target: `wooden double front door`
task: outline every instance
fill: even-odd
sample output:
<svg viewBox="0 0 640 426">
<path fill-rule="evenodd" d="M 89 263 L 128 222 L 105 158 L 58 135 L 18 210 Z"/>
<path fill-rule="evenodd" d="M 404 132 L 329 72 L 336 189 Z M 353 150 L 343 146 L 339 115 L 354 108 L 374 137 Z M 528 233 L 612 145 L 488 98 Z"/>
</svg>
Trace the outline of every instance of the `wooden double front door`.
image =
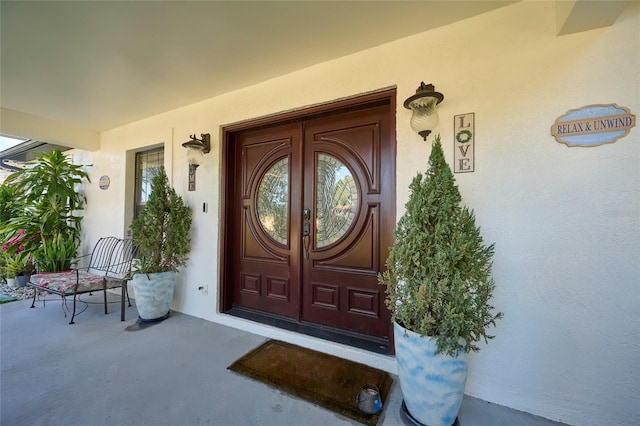
<svg viewBox="0 0 640 426">
<path fill-rule="evenodd" d="M 226 220 L 229 225 L 226 241 L 226 290 L 233 306 L 282 317 L 293 321 L 315 324 L 375 338 L 389 338 L 390 318 L 384 303 L 384 288 L 377 283 L 377 275 L 384 267 L 394 227 L 395 144 L 389 104 L 297 120 L 288 123 L 237 132 L 233 138 L 227 180 L 234 183 L 228 190 L 229 207 Z"/>
</svg>

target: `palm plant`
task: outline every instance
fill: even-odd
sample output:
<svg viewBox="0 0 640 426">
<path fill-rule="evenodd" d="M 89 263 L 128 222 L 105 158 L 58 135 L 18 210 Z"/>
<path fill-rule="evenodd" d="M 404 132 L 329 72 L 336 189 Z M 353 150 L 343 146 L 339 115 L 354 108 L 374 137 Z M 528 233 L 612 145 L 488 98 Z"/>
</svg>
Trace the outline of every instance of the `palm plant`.
<svg viewBox="0 0 640 426">
<path fill-rule="evenodd" d="M 49 153 L 43 153 L 35 160 L 28 163 L 26 168 L 13 173 L 3 183 L 10 188 L 14 202 L 22 206 L 20 212 L 0 225 L 0 234 L 5 242 L 3 250 L 11 254 L 21 251 L 31 252 L 38 265 L 50 256 L 53 248 L 64 245 L 63 250 L 57 254 L 69 257 L 75 257 L 79 245 L 82 217 L 79 213 L 84 207 L 87 198 L 76 188 L 86 180 L 90 182 L 88 174 L 82 170 L 82 166 L 73 164 L 60 150 L 57 149 Z M 6 244 L 12 240 L 15 244 Z"/>
</svg>

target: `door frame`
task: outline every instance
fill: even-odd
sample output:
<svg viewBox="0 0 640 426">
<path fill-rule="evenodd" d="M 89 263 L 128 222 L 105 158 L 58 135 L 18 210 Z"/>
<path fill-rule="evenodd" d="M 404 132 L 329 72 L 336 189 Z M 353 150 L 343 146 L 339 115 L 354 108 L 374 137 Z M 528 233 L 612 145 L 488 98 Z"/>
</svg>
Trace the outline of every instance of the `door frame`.
<svg viewBox="0 0 640 426">
<path fill-rule="evenodd" d="M 392 158 L 396 159 L 396 88 L 392 87 L 365 94 L 272 115 L 265 116 L 222 126 L 221 131 L 221 157 L 222 161 L 221 170 L 220 242 L 219 249 L 220 257 L 219 294 L 218 308 L 220 313 L 228 312 L 233 306 L 233 292 L 230 281 L 232 274 L 232 262 L 230 258 L 235 242 L 231 231 L 235 225 L 234 220 L 239 217 L 234 210 L 234 174 L 236 149 L 234 148 L 237 133 L 280 125 L 290 122 L 331 115 L 352 110 L 364 109 L 375 106 L 389 105 L 390 122 L 388 139 L 392 145 Z M 395 185 L 396 180 L 394 164 L 391 170 L 382 170 L 383 174 L 393 172 L 392 180 L 393 184 L 392 197 L 393 201 L 392 214 L 380 225 L 392 230 L 395 226 L 396 208 L 395 202 L 396 198 Z M 389 340 L 392 340 L 392 329 L 390 324 Z"/>
</svg>

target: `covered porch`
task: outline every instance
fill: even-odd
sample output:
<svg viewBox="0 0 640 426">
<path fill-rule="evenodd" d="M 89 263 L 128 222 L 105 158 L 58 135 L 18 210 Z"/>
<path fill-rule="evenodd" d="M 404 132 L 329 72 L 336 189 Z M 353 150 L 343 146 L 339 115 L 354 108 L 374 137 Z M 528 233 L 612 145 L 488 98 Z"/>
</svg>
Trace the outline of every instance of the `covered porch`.
<svg viewBox="0 0 640 426">
<path fill-rule="evenodd" d="M 359 423 L 335 413 L 228 370 L 226 366 L 265 341 L 265 337 L 176 312 L 162 323 L 142 329 L 136 326 L 137 312 L 134 307 L 127 308 L 125 322 L 120 322 L 119 295 L 110 294 L 112 303 L 109 315 L 104 315 L 99 294 L 85 298 L 87 305 L 72 327 L 63 318 L 59 299 L 48 297 L 45 308 L 40 301 L 35 309 L 29 309 L 30 300 L 22 300 L 0 305 L 0 344 L 2 348 L 0 394 L 0 424 L 17 426 L 56 425 L 229 425 L 346 425 Z M 549 426 L 562 424 L 465 395 L 459 419 L 463 426 Z M 395 375 L 394 382 L 378 424 L 387 426 L 408 424 L 401 414 L 402 395 Z"/>
<path fill-rule="evenodd" d="M 177 313 L 162 325 L 130 333 L 125 328 L 135 323 L 135 309 L 128 310 L 126 323 L 120 323 L 117 307 L 106 317 L 92 304 L 71 327 L 54 301 L 45 308 L 28 309 L 28 300 L 1 306 L 2 424 L 301 424 L 336 424 L 349 421 L 225 370 L 229 363 L 268 338 L 282 340 L 396 373 L 396 358 L 229 315 L 225 298 L 233 257 L 224 238 L 230 221 L 234 172 L 229 172 L 229 129 L 385 91 L 396 92 L 389 104 L 394 130 L 385 143 L 396 153 L 381 165 L 394 167 L 393 199 L 383 204 L 393 210 L 389 224 L 403 215 L 412 177 L 426 169 L 431 144 L 410 128 L 411 112 L 402 106 L 421 81 L 435 84 L 447 99 L 438 107 L 440 120 L 433 134 L 441 134 L 448 163 L 455 164 L 459 117 L 474 114 L 475 170 L 455 175 L 465 204 L 474 210 L 486 241 L 496 244 L 493 273 L 496 284 L 495 307 L 506 315 L 495 330 L 496 338 L 473 357 L 465 392 L 483 400 L 466 399 L 461 415 L 461 425 L 549 424 L 503 406 L 574 425 L 636 424 L 640 414 L 639 394 L 640 252 L 640 150 L 638 126 L 615 142 L 592 147 L 572 147 L 558 141 L 551 132 L 554 122 L 571 111 L 597 105 L 619 105 L 636 117 L 640 108 L 640 1 L 510 1 L 320 2 L 2 2 L 2 90 L 0 134 L 67 146 L 75 164 L 84 166 L 92 181 L 81 189 L 88 199 L 83 221 L 83 254 L 103 235 L 126 236 L 136 208 L 136 157 L 153 158 L 168 171 L 171 183 L 195 210 L 190 262 L 182 271 L 172 307 Z M 211 149 L 197 169 L 197 187 L 190 191 L 191 170 L 182 144 L 193 134 L 210 134 Z M 402 424 L 398 416 L 401 394 L 396 387 L 380 424 Z M 304 210 L 290 221 L 300 230 Z M 291 187 L 305 194 L 304 178 Z"/>
</svg>

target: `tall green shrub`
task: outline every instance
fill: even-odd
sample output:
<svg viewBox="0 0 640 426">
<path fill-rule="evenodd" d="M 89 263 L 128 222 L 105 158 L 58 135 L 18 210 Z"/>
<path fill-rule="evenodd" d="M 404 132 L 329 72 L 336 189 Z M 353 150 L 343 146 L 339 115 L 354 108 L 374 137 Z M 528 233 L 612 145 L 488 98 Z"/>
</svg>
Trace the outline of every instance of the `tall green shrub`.
<svg viewBox="0 0 640 426">
<path fill-rule="evenodd" d="M 140 262 L 138 272 L 147 274 L 152 273 L 175 271 L 180 267 L 185 265 L 190 248 L 190 228 L 192 221 L 191 210 L 169 184 L 165 169 L 161 168 L 153 178 L 151 184 L 151 192 L 144 208 L 139 215 L 131 224 L 130 231 L 134 244 L 137 248 Z"/>
<path fill-rule="evenodd" d="M 476 225 L 473 211 L 461 206 L 461 197 L 451 170 L 445 160 L 439 136 L 437 136 L 430 155 L 429 168 L 425 176 L 419 172 L 410 185 L 411 194 L 406 206 L 406 212 L 399 221 L 394 232 L 395 240 L 386 263 L 387 270 L 378 276 L 380 283 L 386 285 L 387 298 L 386 304 L 393 314 L 391 318 L 407 329 L 436 339 L 438 350 L 453 356 L 461 350 L 466 352 L 479 350 L 476 341 L 493 338 L 485 332 L 503 313 L 492 313 L 493 307 L 490 302 L 495 285 L 490 275 L 494 245 L 485 246 L 479 229 Z"/>
</svg>

